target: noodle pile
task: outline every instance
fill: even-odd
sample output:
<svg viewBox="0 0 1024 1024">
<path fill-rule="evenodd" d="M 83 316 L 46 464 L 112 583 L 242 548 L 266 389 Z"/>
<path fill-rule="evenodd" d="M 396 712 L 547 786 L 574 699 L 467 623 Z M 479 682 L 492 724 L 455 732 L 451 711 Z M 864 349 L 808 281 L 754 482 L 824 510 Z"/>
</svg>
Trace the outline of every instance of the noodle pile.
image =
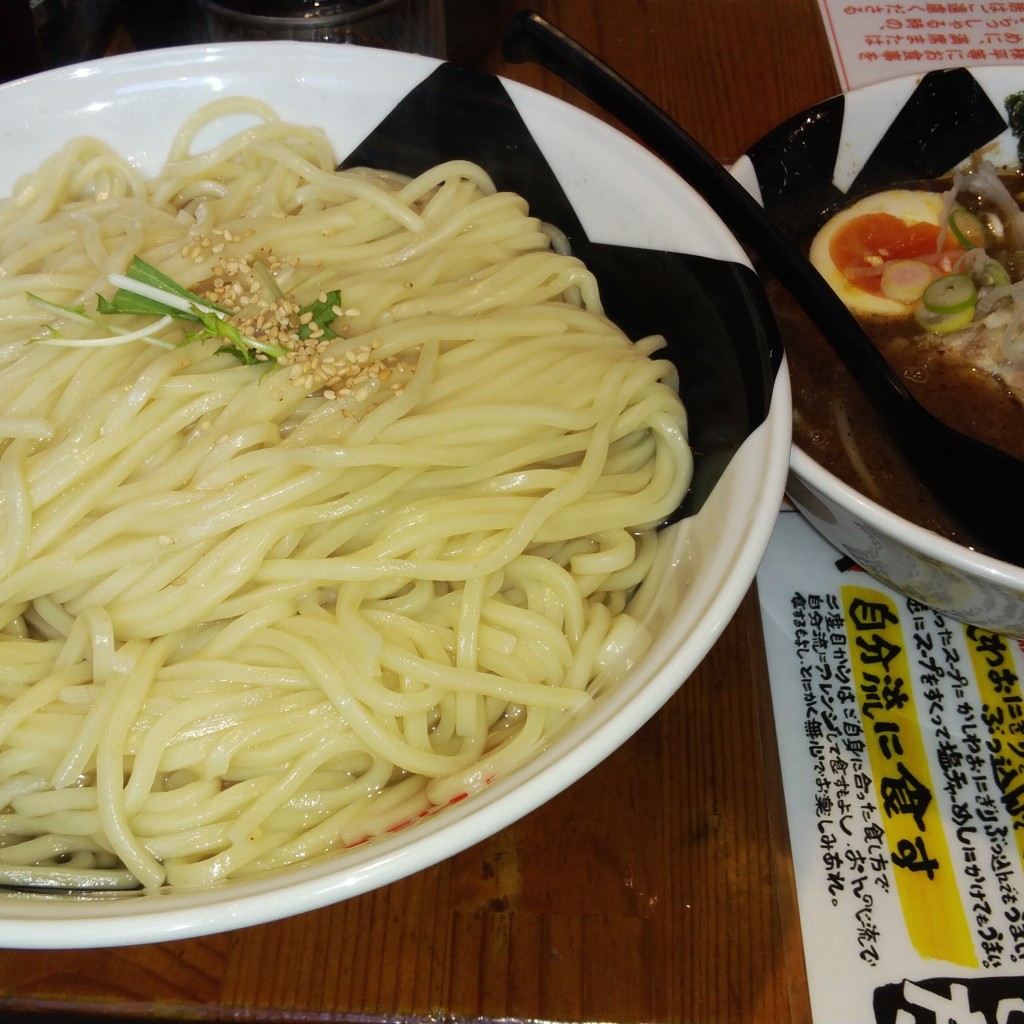
<svg viewBox="0 0 1024 1024">
<path fill-rule="evenodd" d="M 162 173 L 149 180 L 99 141 L 72 141 L 0 202 L 0 884 L 86 888 L 199 886 L 359 843 L 472 792 L 523 761 L 641 654 L 648 639 L 626 604 L 657 555 L 656 524 L 676 508 L 690 481 L 686 421 L 659 338 L 631 342 L 603 316 L 595 282 L 580 261 L 559 251 L 519 196 L 498 193 L 480 167 L 450 162 L 411 180 L 365 170 L 339 172 L 323 134 L 283 122 L 255 101 L 225 100 L 200 111 L 179 130 Z M 234 301 L 240 323 L 282 295 L 292 311 L 340 290 L 331 331 L 249 366 L 179 321 L 117 345 L 118 335 L 146 333 L 156 317 L 97 314 L 96 299 L 136 255 L 187 288 Z M 219 145 L 196 153 L 195 135 L 212 120 L 243 111 L 257 122 Z"/>
</svg>

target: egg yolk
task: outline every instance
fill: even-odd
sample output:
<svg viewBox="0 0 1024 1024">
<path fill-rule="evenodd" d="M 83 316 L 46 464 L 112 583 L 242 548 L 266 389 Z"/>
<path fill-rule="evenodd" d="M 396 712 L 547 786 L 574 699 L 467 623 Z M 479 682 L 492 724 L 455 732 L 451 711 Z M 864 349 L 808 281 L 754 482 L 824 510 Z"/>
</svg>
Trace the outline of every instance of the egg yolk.
<svg viewBox="0 0 1024 1024">
<path fill-rule="evenodd" d="M 928 222 L 908 224 L 898 217 L 889 213 L 877 212 L 857 216 L 838 229 L 830 241 L 829 254 L 837 269 L 857 288 L 876 294 L 881 293 L 881 274 L 876 272 L 884 262 L 899 259 L 934 259 L 938 250 L 939 226 Z M 944 256 L 954 257 L 963 251 L 948 231 L 942 249 Z M 943 265 L 948 260 L 939 262 L 940 269 L 946 269 Z"/>
</svg>

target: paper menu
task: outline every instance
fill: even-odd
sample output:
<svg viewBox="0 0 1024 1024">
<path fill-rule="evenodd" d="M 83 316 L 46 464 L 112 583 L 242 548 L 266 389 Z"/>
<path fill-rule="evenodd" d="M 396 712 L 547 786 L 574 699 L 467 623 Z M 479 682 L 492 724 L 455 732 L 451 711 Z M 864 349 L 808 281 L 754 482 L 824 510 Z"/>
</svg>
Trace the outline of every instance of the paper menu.
<svg viewBox="0 0 1024 1024">
<path fill-rule="evenodd" d="M 954 622 L 884 586 L 847 563 L 792 510 L 783 511 L 757 577 L 813 1014 L 819 1024 L 886 1022 L 893 1024 L 983 1024 L 1024 1020 L 1024 694 L 1024 655 L 1018 642 Z"/>
<path fill-rule="evenodd" d="M 843 91 L 899 76 L 919 74 L 946 67 L 992 64 L 1015 64 L 1024 62 L 1024 3 L 999 0 L 984 2 L 846 2 L 842 0 L 819 0 L 819 7 Z"/>
</svg>

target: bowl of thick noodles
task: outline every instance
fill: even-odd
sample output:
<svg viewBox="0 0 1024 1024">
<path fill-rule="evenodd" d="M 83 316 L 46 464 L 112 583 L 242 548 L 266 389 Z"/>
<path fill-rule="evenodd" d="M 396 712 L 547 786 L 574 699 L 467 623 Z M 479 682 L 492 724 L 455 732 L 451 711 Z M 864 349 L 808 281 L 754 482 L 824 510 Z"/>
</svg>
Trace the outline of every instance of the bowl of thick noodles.
<svg viewBox="0 0 1024 1024">
<path fill-rule="evenodd" d="M 793 117 L 754 144 L 733 171 L 807 254 L 862 324 L 916 399 L 953 428 L 1024 458 L 1024 218 L 1019 146 L 1024 120 L 1024 72 L 1018 67 L 957 68 L 883 82 L 835 97 Z M 810 523 L 853 562 L 912 598 L 966 623 L 1024 637 L 1024 569 L 993 556 L 933 501 L 908 466 L 899 441 L 880 425 L 868 397 L 856 386 L 823 337 L 780 286 L 766 282 L 787 354 L 793 388 L 794 438 L 788 495 Z M 1019 518 L 1019 509 L 1007 508 L 1004 515 Z"/>
<path fill-rule="evenodd" d="M 686 185 L 632 141 L 575 108 L 518 85 L 427 58 L 345 46 L 240 43 L 114 57 L 0 87 L 0 562 L 0 945 L 32 947 L 124 944 L 195 935 L 271 920 L 366 892 L 436 862 L 501 829 L 572 783 L 622 743 L 682 685 L 724 628 L 752 581 L 782 499 L 791 438 L 788 380 L 764 291 L 737 243 Z"/>
</svg>

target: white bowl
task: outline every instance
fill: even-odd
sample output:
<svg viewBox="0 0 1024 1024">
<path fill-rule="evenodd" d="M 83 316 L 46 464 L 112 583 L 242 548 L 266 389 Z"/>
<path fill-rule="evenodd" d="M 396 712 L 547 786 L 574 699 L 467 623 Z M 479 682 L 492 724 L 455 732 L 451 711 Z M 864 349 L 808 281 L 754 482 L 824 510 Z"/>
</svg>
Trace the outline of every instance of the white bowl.
<svg viewBox="0 0 1024 1024">
<path fill-rule="evenodd" d="M 955 69 L 890 80 L 835 97 L 798 114 L 758 141 L 734 167 L 734 174 L 785 229 L 799 237 L 819 224 L 822 212 L 844 195 L 850 198 L 891 184 L 946 175 L 982 147 L 997 166 L 1017 165 L 1016 145 L 1004 118 L 1004 98 L 1024 88 L 1024 67 Z M 958 620 L 1014 636 L 1024 636 L 1024 568 L 989 557 L 903 519 L 846 484 L 794 444 L 787 493 L 795 505 L 825 538 L 865 569 L 903 593 Z"/>
<path fill-rule="evenodd" d="M 373 145 L 401 142 L 395 159 L 436 159 L 436 146 L 453 145 L 460 155 L 482 162 L 502 182 L 508 172 L 528 175 L 520 191 L 552 219 L 577 216 L 591 241 L 590 256 L 620 270 L 622 291 L 645 310 L 654 296 L 630 269 L 630 259 L 643 249 L 687 252 L 683 269 L 669 256 L 674 282 L 666 308 L 678 310 L 678 288 L 696 289 L 685 319 L 674 314 L 661 330 L 675 336 L 679 357 L 707 364 L 684 377 L 696 395 L 690 415 L 701 442 L 702 506 L 668 528 L 668 553 L 633 605 L 654 630 L 654 644 L 633 673 L 527 764 L 475 795 L 379 840 L 258 877 L 225 883 L 203 891 L 154 891 L 92 897 L 0 892 L 0 945 L 12 947 L 84 947 L 175 939 L 260 923 L 319 907 L 390 882 L 448 857 L 509 824 L 561 791 L 619 746 L 655 712 L 693 671 L 729 621 L 755 576 L 782 498 L 789 454 L 790 414 L 788 380 L 762 291 L 739 245 L 700 199 L 672 173 L 629 139 L 578 110 L 535 91 L 417 57 L 349 46 L 291 43 L 240 44 L 146 52 L 62 69 L 0 87 L 0 193 L 71 135 L 90 134 L 105 139 L 150 172 L 160 166 L 175 127 L 205 101 L 234 93 L 265 99 L 284 117 L 325 128 L 342 157 L 373 133 Z M 461 129 L 446 137 L 422 103 L 423 90 L 434 96 L 442 127 L 451 127 L 447 106 L 458 105 Z M 400 101 L 414 106 L 413 127 L 376 128 Z M 548 164 L 567 193 L 570 206 L 560 197 Z M 574 244 L 583 249 L 587 240 L 576 226 Z"/>
</svg>

